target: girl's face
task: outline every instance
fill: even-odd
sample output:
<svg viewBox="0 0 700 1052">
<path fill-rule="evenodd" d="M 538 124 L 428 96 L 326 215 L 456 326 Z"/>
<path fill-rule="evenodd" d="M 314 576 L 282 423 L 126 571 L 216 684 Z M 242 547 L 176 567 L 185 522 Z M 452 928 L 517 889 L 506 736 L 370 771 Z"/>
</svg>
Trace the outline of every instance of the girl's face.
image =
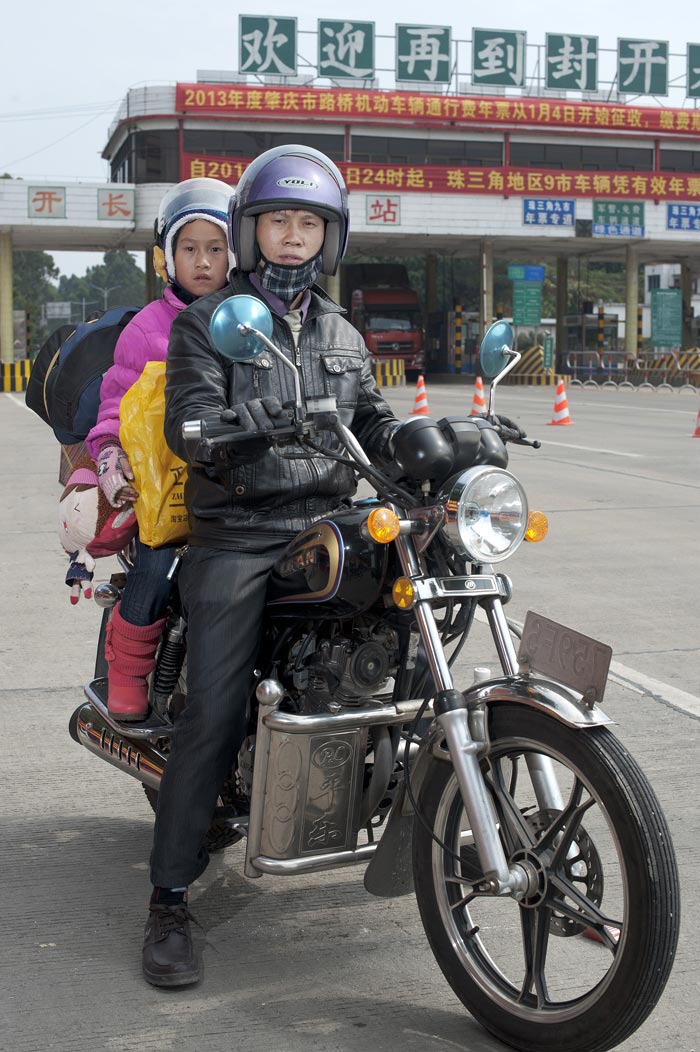
<svg viewBox="0 0 700 1052">
<path fill-rule="evenodd" d="M 197 297 L 209 294 L 220 289 L 225 285 L 228 271 L 228 254 L 226 236 L 220 227 L 203 219 L 196 219 L 186 224 L 179 232 L 174 253 L 175 272 L 178 284 L 188 292 Z"/>
<path fill-rule="evenodd" d="M 258 216 L 256 228 L 256 239 L 261 252 L 269 262 L 286 265 L 297 266 L 315 257 L 320 251 L 324 241 L 325 225 L 323 218 L 313 212 L 297 209 L 286 209 L 262 213 Z"/>
</svg>

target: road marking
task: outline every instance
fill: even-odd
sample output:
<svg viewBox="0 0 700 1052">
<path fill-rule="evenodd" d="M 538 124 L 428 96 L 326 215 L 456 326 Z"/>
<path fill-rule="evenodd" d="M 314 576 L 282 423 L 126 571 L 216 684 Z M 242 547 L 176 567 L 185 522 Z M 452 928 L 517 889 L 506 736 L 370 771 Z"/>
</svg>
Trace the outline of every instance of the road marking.
<svg viewBox="0 0 700 1052">
<path fill-rule="evenodd" d="M 687 692 L 655 679 L 620 663 L 613 661 L 610 666 L 610 679 L 642 695 L 648 694 L 656 700 L 663 702 L 673 708 L 700 719 L 700 698 Z"/>
<path fill-rule="evenodd" d="M 553 441 L 545 438 L 541 440 L 542 444 L 541 448 L 545 450 L 547 446 L 557 446 L 570 449 L 594 452 L 615 456 L 634 458 L 642 458 L 643 454 L 619 451 L 606 448 L 593 447 Z"/>
<path fill-rule="evenodd" d="M 32 411 L 24 399 L 24 397 L 20 397 L 17 393 L 13 392 L 7 392 L 9 399 L 17 405 L 25 409 Z"/>
<path fill-rule="evenodd" d="M 606 408 L 623 409 L 632 410 L 636 408 L 641 408 L 646 411 L 654 413 L 661 413 L 668 415 L 669 413 L 687 415 L 688 409 L 678 409 L 670 407 L 658 408 L 650 406 L 641 406 L 638 402 L 636 406 L 627 404 L 606 403 Z M 576 400 L 575 404 L 579 405 L 599 408 L 601 403 L 593 403 L 586 401 L 582 401 Z"/>
<path fill-rule="evenodd" d="M 643 405 L 638 401 L 632 404 L 605 402 L 592 402 L 585 400 L 579 400 L 574 393 L 570 403 L 570 407 L 584 406 L 598 408 L 628 410 L 640 409 L 652 413 L 672 414 L 688 416 L 688 412 L 692 413 L 692 408 L 679 408 L 667 407 L 661 408 Z M 513 405 L 526 403 L 541 406 L 544 399 L 525 395 L 514 398 Z M 510 387 L 507 392 L 511 394 L 519 389 L 515 387 Z M 501 400 L 505 402 L 505 392 L 501 392 Z M 567 398 L 571 398 L 570 390 Z"/>
</svg>

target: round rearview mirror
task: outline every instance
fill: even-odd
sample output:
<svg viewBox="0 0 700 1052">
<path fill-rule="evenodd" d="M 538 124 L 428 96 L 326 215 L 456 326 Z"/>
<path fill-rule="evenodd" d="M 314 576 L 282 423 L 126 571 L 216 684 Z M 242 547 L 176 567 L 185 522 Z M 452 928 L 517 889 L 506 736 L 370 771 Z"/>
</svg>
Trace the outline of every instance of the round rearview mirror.
<svg viewBox="0 0 700 1052">
<path fill-rule="evenodd" d="M 257 357 L 266 346 L 256 335 L 248 330 L 251 328 L 256 329 L 269 340 L 272 335 L 273 325 L 271 313 L 264 302 L 250 295 L 240 294 L 229 297 L 221 302 L 213 312 L 209 325 L 210 335 L 212 342 L 220 354 L 235 361 L 242 361 Z"/>
<path fill-rule="evenodd" d="M 480 350 L 480 364 L 483 374 L 490 378 L 497 376 L 506 366 L 510 360 L 514 341 L 514 331 L 508 322 L 501 320 L 492 324 L 486 331 L 482 340 Z"/>
</svg>

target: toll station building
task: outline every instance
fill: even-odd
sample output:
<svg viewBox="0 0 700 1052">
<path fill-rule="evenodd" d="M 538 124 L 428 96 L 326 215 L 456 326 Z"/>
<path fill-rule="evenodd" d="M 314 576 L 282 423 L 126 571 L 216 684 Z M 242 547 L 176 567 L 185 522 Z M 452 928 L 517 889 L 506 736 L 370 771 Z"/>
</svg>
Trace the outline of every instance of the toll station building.
<svg viewBox="0 0 700 1052">
<path fill-rule="evenodd" d="M 455 315 L 455 307 L 468 313 L 479 333 L 499 313 L 492 285 L 494 260 L 506 261 L 512 269 L 514 313 L 537 324 L 537 281 L 526 283 L 548 263 L 556 275 L 556 315 L 551 322 L 559 371 L 571 336 L 567 332 L 569 261 L 576 258 L 624 264 L 626 275 L 624 313 L 629 322 L 618 350 L 631 360 L 638 354 L 640 305 L 649 291 L 640 286 L 640 267 L 676 268 L 671 295 L 659 300 L 656 343 L 677 353 L 698 345 L 692 305 L 700 262 L 700 109 L 696 108 L 693 61 L 700 81 L 700 56 L 688 51 L 688 79 L 677 105 L 661 105 L 644 82 L 630 86 L 627 93 L 579 89 L 582 79 L 539 82 L 514 86 L 513 71 L 506 82 L 474 65 L 497 31 L 473 30 L 471 81 L 459 80 L 459 41 L 444 44 L 453 61 L 441 79 L 418 59 L 414 48 L 413 79 L 397 45 L 396 87 L 379 88 L 372 67 L 357 67 L 362 76 L 348 77 L 347 67 L 329 70 L 320 22 L 317 71 L 300 78 L 290 53 L 274 65 L 270 58 L 270 21 L 281 38 L 295 19 L 241 18 L 239 71 L 203 71 L 195 81 L 130 89 L 111 124 L 103 154 L 110 164 L 111 183 L 52 185 L 9 179 L 0 182 L 0 337 L 3 362 L 11 361 L 11 249 L 102 250 L 116 246 L 149 252 L 158 202 L 169 185 L 192 176 L 211 176 L 235 185 L 252 157 L 271 147 L 300 141 L 323 151 L 341 167 L 349 192 L 351 223 L 348 259 L 424 257 L 426 285 L 421 291 L 426 320 Z M 446 258 L 477 260 L 479 272 L 478 302 L 455 305 L 441 292 L 438 274 Z M 442 327 L 440 341 L 428 342 L 426 368 L 462 368 L 453 327 Z M 546 57 L 561 53 L 562 41 L 598 39 L 547 36 Z M 326 281 L 329 293 L 343 302 L 342 274 Z M 652 47 L 632 52 L 643 75 L 641 56 L 657 57 Z M 395 27 L 398 42 L 401 30 L 448 31 L 449 27 Z M 336 38 L 351 23 L 328 22 Z M 618 89 L 625 61 L 618 41 Z M 410 54 L 414 38 L 402 46 Z M 339 46 L 330 57 L 338 64 Z"/>
</svg>

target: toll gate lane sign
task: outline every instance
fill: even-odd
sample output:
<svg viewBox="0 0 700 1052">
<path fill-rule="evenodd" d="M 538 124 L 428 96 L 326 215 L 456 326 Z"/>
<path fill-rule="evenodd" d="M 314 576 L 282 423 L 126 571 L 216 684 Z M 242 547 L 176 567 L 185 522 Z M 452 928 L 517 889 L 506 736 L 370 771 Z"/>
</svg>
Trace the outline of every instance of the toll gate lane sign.
<svg viewBox="0 0 700 1052">
<path fill-rule="evenodd" d="M 574 228 L 575 215 L 575 201 L 571 199 L 533 198 L 523 198 L 523 223 L 527 226 L 542 226 L 547 225 Z"/>
<path fill-rule="evenodd" d="M 593 200 L 593 215 L 592 236 L 645 237 L 645 218 L 643 202 L 624 200 Z"/>
<path fill-rule="evenodd" d="M 536 326 L 540 324 L 542 312 L 542 282 L 514 280 L 513 285 L 513 324 L 517 326 Z"/>
<path fill-rule="evenodd" d="M 693 231 L 700 231 L 700 204 L 684 203 L 667 204 L 667 219 L 666 226 L 668 230 Z"/>
<path fill-rule="evenodd" d="M 651 294 L 651 345 L 655 347 L 680 347 L 682 339 L 682 289 L 652 289 Z"/>
</svg>

